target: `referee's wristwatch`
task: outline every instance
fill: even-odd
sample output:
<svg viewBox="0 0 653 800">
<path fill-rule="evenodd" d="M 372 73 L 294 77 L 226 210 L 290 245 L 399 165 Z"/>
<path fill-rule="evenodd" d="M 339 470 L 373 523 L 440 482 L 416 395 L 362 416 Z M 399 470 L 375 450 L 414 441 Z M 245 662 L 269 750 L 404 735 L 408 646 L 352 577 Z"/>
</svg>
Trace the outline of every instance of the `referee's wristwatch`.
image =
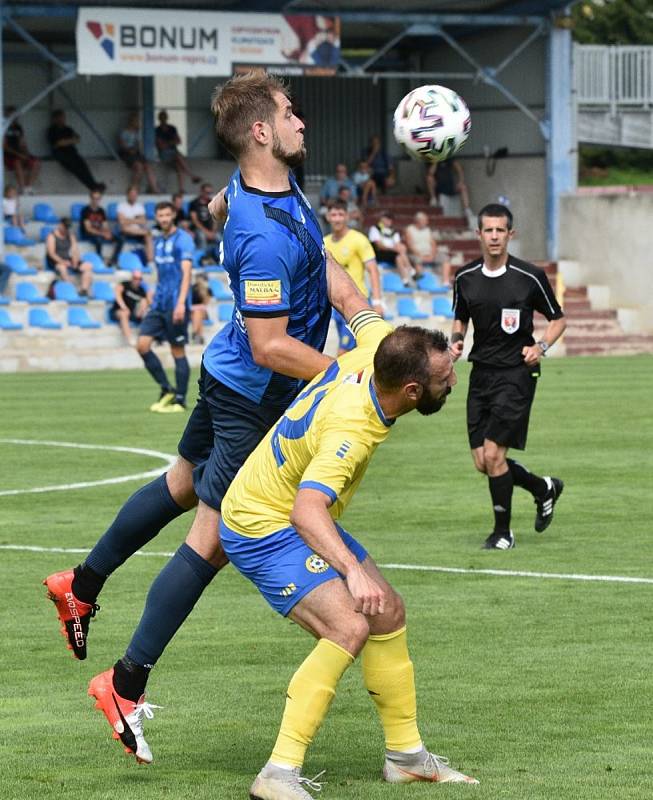
<svg viewBox="0 0 653 800">
<path fill-rule="evenodd" d="M 545 341 L 541 340 L 537 342 L 536 343 L 540 348 L 542 355 L 542 356 L 546 356 L 546 354 L 549 348 L 549 346 Z"/>
</svg>

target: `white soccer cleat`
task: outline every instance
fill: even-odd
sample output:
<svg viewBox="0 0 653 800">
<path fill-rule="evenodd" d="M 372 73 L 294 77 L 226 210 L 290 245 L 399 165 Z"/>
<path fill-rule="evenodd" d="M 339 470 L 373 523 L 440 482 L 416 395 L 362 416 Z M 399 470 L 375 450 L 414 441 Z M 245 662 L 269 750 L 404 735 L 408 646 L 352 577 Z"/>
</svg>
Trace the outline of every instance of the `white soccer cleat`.
<svg viewBox="0 0 653 800">
<path fill-rule="evenodd" d="M 305 786 L 316 792 L 320 792 L 323 785 L 316 780 L 322 776 L 323 772 L 310 779 L 301 776 L 301 769 L 297 767 L 290 770 L 282 768 L 268 762 L 257 776 L 250 789 L 249 795 L 251 800 L 314 800 L 313 796 L 306 791 Z"/>
<path fill-rule="evenodd" d="M 412 755 L 407 755 L 399 761 L 386 758 L 383 770 L 383 777 L 386 782 L 397 784 L 409 783 L 419 781 L 425 782 L 458 783 L 478 784 L 479 781 L 456 770 L 449 766 L 448 758 L 428 752 L 424 749 L 419 753 Z"/>
</svg>

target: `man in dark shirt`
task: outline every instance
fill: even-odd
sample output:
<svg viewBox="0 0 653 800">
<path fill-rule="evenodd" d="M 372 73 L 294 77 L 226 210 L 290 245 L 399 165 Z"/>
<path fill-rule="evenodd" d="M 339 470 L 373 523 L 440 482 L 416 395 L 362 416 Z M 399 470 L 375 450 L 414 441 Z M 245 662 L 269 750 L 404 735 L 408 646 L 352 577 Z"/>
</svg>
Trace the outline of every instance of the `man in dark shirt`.
<svg viewBox="0 0 653 800">
<path fill-rule="evenodd" d="M 4 165 L 7 170 L 13 170 L 16 175 L 16 179 L 20 193 L 33 193 L 33 186 L 40 169 L 40 161 L 30 154 L 26 143 L 23 129 L 15 116 L 4 134 L 3 147 Z M 14 106 L 5 108 L 5 119 L 11 117 L 16 110 Z"/>
<path fill-rule="evenodd" d="M 76 146 L 79 142 L 79 135 L 66 124 L 65 112 L 61 110 L 52 111 L 51 124 L 46 133 L 47 138 L 52 150 L 52 155 L 61 165 L 65 169 L 73 174 L 90 190 L 96 190 L 103 192 L 105 188 L 105 184 L 96 181 L 90 170 L 87 163 L 79 153 Z"/>
<path fill-rule="evenodd" d="M 163 110 L 158 113 L 159 124 L 155 129 L 155 141 L 160 161 L 174 168 L 177 174 L 180 192 L 184 192 L 184 174 L 189 176 L 194 183 L 199 183 L 200 177 L 192 173 L 184 156 L 179 152 L 178 147 L 182 142 L 175 126 L 169 124 L 167 111 Z"/>
<path fill-rule="evenodd" d="M 215 221 L 209 210 L 208 205 L 214 194 L 214 190 L 210 183 L 204 183 L 201 187 L 199 196 L 190 203 L 189 212 L 191 223 L 191 230 L 194 235 L 197 248 L 203 248 L 214 245 L 217 237 L 217 233 Z"/>
<path fill-rule="evenodd" d="M 482 257 L 461 268 L 455 277 L 453 306 L 455 317 L 452 330 L 452 354 L 456 360 L 462 355 L 464 338 L 470 318 L 474 327 L 474 337 L 469 359 L 473 363 L 467 401 L 467 421 L 469 441 L 476 469 L 487 475 L 494 514 L 494 530 L 485 541 L 484 548 L 505 550 L 514 547 L 515 539 L 510 527 L 513 486 L 520 486 L 532 494 L 536 504 L 535 531 L 545 531 L 552 519 L 554 506 L 563 490 L 563 483 L 559 478 L 537 476 L 507 456 L 508 448 L 525 449 L 530 411 L 540 371 L 540 360 L 565 330 L 566 320 L 543 270 L 508 254 L 508 244 L 513 234 L 511 211 L 504 206 L 491 203 L 479 212 L 478 228 Z M 539 311 L 549 322 L 541 339 L 535 343 L 533 335 L 533 311 Z"/>
<path fill-rule="evenodd" d="M 130 345 L 135 344 L 130 329 L 130 323 L 140 324 L 147 311 L 150 299 L 146 290 L 143 285 L 142 273 L 136 269 L 129 280 L 116 285 L 115 290 L 115 300 L 109 312 L 110 319 L 118 323 L 125 339 Z"/>
<path fill-rule="evenodd" d="M 80 239 L 94 243 L 97 254 L 102 256 L 102 245 L 107 244 L 113 244 L 114 248 L 109 264 L 115 265 L 123 245 L 123 237 L 117 232 L 112 230 L 107 221 L 106 213 L 101 205 L 102 193 L 98 190 L 92 190 L 89 196 L 89 204 L 82 209 L 80 221 Z"/>
</svg>

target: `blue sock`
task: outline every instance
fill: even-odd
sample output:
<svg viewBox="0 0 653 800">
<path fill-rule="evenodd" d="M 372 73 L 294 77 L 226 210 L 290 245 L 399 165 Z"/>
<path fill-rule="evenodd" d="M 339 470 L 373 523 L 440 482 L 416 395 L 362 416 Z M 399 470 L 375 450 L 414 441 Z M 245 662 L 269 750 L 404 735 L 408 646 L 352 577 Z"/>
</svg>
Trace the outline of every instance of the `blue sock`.
<svg viewBox="0 0 653 800">
<path fill-rule="evenodd" d="M 131 496 L 123 506 L 109 528 L 91 551 L 86 559 L 85 564 L 101 576 L 108 576 L 138 550 L 157 535 L 161 529 L 174 519 L 186 511 L 175 502 L 168 488 L 164 474 L 142 487 Z"/>
<path fill-rule="evenodd" d="M 176 400 L 181 401 L 181 403 L 185 403 L 190 375 L 190 365 L 185 355 L 180 358 L 174 358 L 175 368 L 176 390 Z"/>
<path fill-rule="evenodd" d="M 154 665 L 164 650 L 195 605 L 205 588 L 217 573 L 217 569 L 199 555 L 187 544 L 183 543 L 172 558 L 155 579 L 148 594 L 143 615 L 127 649 L 126 656 L 138 665 L 150 668 Z"/>
<path fill-rule="evenodd" d="M 156 354 L 149 350 L 146 354 L 141 355 L 144 365 L 155 381 L 163 390 L 171 388 L 161 362 Z"/>
</svg>

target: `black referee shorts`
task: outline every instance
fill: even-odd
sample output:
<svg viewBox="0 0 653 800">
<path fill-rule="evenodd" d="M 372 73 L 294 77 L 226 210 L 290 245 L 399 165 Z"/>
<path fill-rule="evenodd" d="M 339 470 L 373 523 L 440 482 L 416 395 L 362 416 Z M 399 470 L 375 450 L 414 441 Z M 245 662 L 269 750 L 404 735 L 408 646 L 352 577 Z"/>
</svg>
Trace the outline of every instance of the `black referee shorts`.
<svg viewBox="0 0 653 800">
<path fill-rule="evenodd" d="M 482 446 L 486 438 L 502 446 L 523 450 L 526 446 L 530 412 L 539 375 L 539 366 L 532 368 L 522 365 L 516 367 L 499 369 L 475 364 L 472 369 L 467 399 L 467 423 L 470 448 L 475 449 Z"/>
<path fill-rule="evenodd" d="M 200 499 L 212 508 L 219 510 L 224 496 L 235 475 L 261 440 L 284 412 L 286 407 L 259 405 L 218 381 L 202 365 L 199 383 L 200 394 L 178 445 L 178 454 L 195 465 L 193 480 L 195 492 Z"/>
</svg>

